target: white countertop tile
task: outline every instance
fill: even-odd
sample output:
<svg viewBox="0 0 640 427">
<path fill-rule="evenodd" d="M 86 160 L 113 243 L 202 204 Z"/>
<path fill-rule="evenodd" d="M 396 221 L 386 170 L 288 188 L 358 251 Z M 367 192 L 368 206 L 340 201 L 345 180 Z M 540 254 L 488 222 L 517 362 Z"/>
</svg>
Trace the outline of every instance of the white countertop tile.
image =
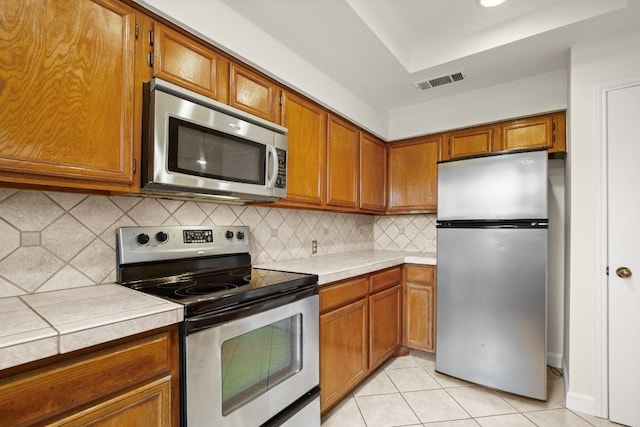
<svg viewBox="0 0 640 427">
<path fill-rule="evenodd" d="M 180 322 L 183 318 L 183 306 L 115 284 L 107 284 L 47 292 L 0 299 L 0 369 L 6 368 L 42 358 L 83 348 Z"/>
<path fill-rule="evenodd" d="M 436 265 L 436 253 L 431 253 L 392 251 L 373 251 L 367 251 L 316 256 L 277 262 L 258 264 L 253 267 L 260 268 L 310 274 L 317 274 L 319 278 L 318 284 L 324 284 L 360 275 L 406 263 L 411 263 L 427 265 Z"/>
<path fill-rule="evenodd" d="M 100 326 L 118 321 L 144 316 L 146 311 L 152 314 L 177 305 L 165 300 L 118 285 L 98 285 L 89 288 L 96 288 L 95 293 L 90 289 L 84 288 L 79 292 L 73 289 L 42 293 L 21 297 L 36 311 L 50 322 L 52 326 L 61 332 L 70 332 Z"/>
<path fill-rule="evenodd" d="M 83 287 L 43 292 L 25 295 L 20 297 L 32 307 L 37 307 L 56 304 L 69 305 L 69 303 L 85 299 L 93 299 L 96 306 L 95 301 L 99 299 L 102 303 L 102 297 L 120 293 L 124 290 L 129 290 L 123 286 L 113 284 L 111 285 L 107 284 L 105 285 L 87 286 Z"/>
<path fill-rule="evenodd" d="M 57 331 L 26 304 L 17 297 L 0 299 L 0 369 L 1 369 L 57 354 Z"/>
<path fill-rule="evenodd" d="M 145 314 L 118 321 L 113 320 L 106 322 L 99 326 L 93 326 L 90 328 L 79 328 L 61 329 L 59 340 L 59 353 L 65 353 L 80 349 L 154 329 L 180 322 L 183 318 L 182 307 L 180 310 L 162 311 L 151 313 L 147 310 L 136 314 Z"/>
<path fill-rule="evenodd" d="M 41 317 L 26 304 L 17 297 L 0 299 L 0 310 L 2 322 L 0 322 L 0 345 L 5 346 L 9 346 L 19 344 L 23 342 L 57 335 L 56 331 Z"/>
<path fill-rule="evenodd" d="M 64 353 L 183 321 L 184 313 L 183 306 L 115 284 L 106 284 L 31 294 L 17 297 L 0 298 L 0 370 L 60 353 Z M 405 263 L 436 265 L 435 253 L 427 253 L 371 250 L 367 251 L 327 255 L 254 265 L 258 268 L 313 274 L 318 274 L 320 284 L 329 283 Z"/>
</svg>

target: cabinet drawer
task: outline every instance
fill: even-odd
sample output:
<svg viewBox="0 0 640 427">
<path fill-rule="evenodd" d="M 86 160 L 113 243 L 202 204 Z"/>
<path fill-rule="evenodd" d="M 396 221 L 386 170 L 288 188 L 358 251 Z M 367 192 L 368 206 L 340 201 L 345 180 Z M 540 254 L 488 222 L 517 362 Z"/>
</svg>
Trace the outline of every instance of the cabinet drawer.
<svg viewBox="0 0 640 427">
<path fill-rule="evenodd" d="M 363 298 L 367 295 L 368 285 L 368 278 L 364 277 L 362 277 L 355 279 L 346 281 L 320 289 L 320 311 L 323 312 L 341 306 L 358 299 Z"/>
<path fill-rule="evenodd" d="M 406 265 L 406 281 L 415 281 L 427 283 L 432 283 L 434 279 L 435 268 L 428 266 Z"/>
<path fill-rule="evenodd" d="M 374 293 L 383 290 L 400 283 L 402 278 L 401 267 L 396 267 L 389 269 L 376 273 L 371 276 L 369 292 Z"/>
<path fill-rule="evenodd" d="M 168 376 L 154 382 L 139 387 L 122 395 L 117 396 L 102 403 L 91 407 L 51 424 L 50 427 L 108 426 L 127 426 L 142 425 L 162 427 L 171 427 L 171 419 L 169 410 L 171 399 L 171 377 Z"/>
<path fill-rule="evenodd" d="M 171 338 L 169 333 L 163 333 L 65 362 L 57 364 L 0 381 L 0 412 L 2 416 L 2 422 L 8 425 L 17 425 L 56 415 L 159 376 L 170 374 L 171 358 Z"/>
</svg>

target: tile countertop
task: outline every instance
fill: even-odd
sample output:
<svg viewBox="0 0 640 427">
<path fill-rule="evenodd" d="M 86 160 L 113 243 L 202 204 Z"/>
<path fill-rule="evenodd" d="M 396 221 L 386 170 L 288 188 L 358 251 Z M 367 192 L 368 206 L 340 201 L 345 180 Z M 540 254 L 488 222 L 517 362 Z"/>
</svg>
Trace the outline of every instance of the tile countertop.
<svg viewBox="0 0 640 427">
<path fill-rule="evenodd" d="M 31 294 L 18 297 L 0 298 L 0 370 L 58 354 L 72 351 L 176 323 L 183 321 L 183 306 L 115 284 L 106 284 L 79 288 Z"/>
<path fill-rule="evenodd" d="M 367 251 L 314 256 L 306 258 L 259 264 L 253 266 L 257 268 L 312 274 L 318 274 L 320 285 L 337 281 L 383 269 L 406 263 L 428 265 L 436 265 L 436 254 L 428 252 L 412 252 L 371 250 Z"/>
<path fill-rule="evenodd" d="M 88 347 L 183 321 L 183 306 L 115 284 L 106 284 L 5 298 L 0 298 L 0 370 L 47 357 Z M 313 274 L 319 275 L 319 284 L 329 283 L 406 263 L 436 265 L 435 253 L 387 251 L 373 251 L 368 251 L 316 256 L 299 259 L 260 264 L 253 266 L 257 268 Z"/>
</svg>

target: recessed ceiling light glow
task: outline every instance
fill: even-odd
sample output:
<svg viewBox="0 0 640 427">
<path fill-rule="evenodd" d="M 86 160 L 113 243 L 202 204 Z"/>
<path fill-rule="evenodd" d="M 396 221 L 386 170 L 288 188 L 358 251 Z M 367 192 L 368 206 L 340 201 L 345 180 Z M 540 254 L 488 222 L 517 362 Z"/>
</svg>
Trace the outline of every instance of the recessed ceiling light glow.
<svg viewBox="0 0 640 427">
<path fill-rule="evenodd" d="M 494 7 L 504 3 L 505 0 L 478 0 L 478 3 L 483 7 L 488 7 L 486 8 L 493 7 Z"/>
</svg>

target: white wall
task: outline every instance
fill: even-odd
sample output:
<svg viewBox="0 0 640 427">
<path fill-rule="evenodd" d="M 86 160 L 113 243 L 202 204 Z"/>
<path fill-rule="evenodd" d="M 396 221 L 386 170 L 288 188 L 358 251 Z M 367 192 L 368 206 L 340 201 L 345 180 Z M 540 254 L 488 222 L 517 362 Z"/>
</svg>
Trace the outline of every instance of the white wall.
<svg viewBox="0 0 640 427">
<path fill-rule="evenodd" d="M 564 110 L 567 106 L 567 73 L 564 69 L 558 71 L 535 76 L 529 78 L 498 85 L 415 105 L 392 110 L 389 116 L 389 139 L 393 140 L 428 134 L 485 123 L 556 110 Z"/>
<path fill-rule="evenodd" d="M 187 6 L 184 2 L 172 0 L 133 0 L 138 3 L 199 36 L 203 39 L 257 68 L 288 86 L 297 90 L 358 124 L 360 126 L 385 139 L 387 138 L 387 113 L 376 109 L 358 98 L 314 67 L 299 56 L 219 0 L 190 0 Z"/>
<path fill-rule="evenodd" d="M 594 332 L 594 296 L 596 279 L 592 267 L 595 261 L 595 230 L 598 225 L 595 221 L 595 166 L 597 159 L 595 155 L 598 142 L 596 130 L 596 101 L 598 94 L 598 87 L 604 84 L 640 75 L 640 33 L 630 33 L 601 41 L 574 46 L 571 51 L 570 92 L 570 130 L 568 176 L 571 188 L 568 198 L 570 209 L 569 229 L 571 246 L 569 252 L 569 333 L 569 388 L 567 396 L 567 407 L 592 414 L 596 413 L 595 375 L 602 374 L 595 371 Z"/>
<path fill-rule="evenodd" d="M 564 236 L 565 230 L 565 163 L 563 159 L 550 160 L 548 165 L 549 185 L 548 205 L 549 213 L 549 253 L 548 276 L 547 355 L 547 364 L 561 369 L 562 364 L 564 333 L 564 302 L 565 280 L 564 274 L 565 266 L 565 240 Z"/>
</svg>

